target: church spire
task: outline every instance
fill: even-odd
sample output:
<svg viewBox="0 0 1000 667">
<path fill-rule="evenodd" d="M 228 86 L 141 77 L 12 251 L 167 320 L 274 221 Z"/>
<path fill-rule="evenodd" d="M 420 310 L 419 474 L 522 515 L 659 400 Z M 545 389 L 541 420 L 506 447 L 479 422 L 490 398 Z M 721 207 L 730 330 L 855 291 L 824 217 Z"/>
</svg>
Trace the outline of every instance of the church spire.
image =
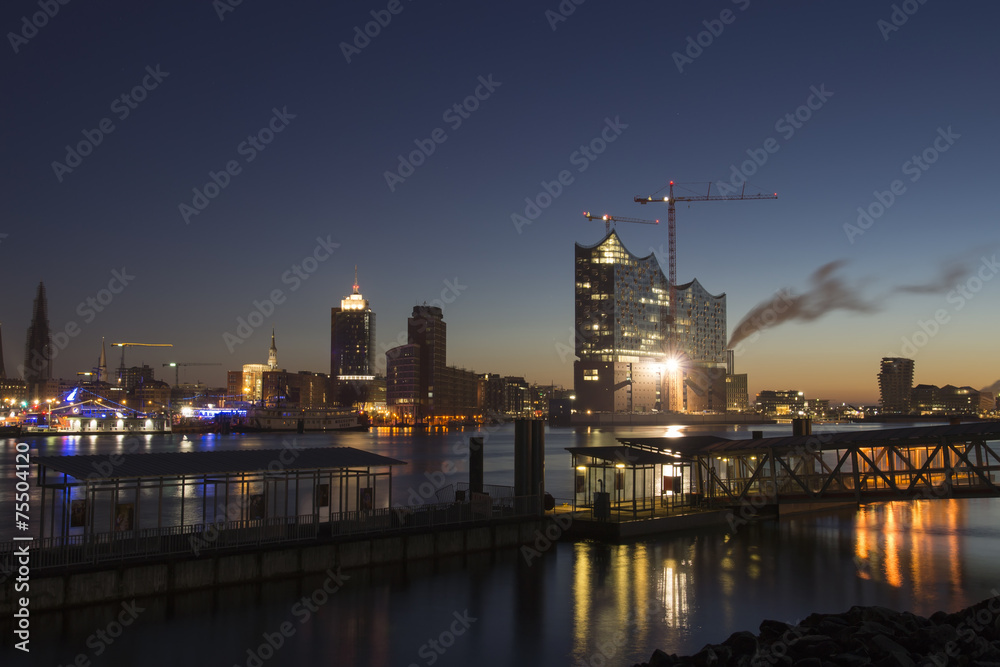
<svg viewBox="0 0 1000 667">
<path fill-rule="evenodd" d="M 97 382 L 107 382 L 107 368 L 105 344 L 105 340 L 102 336 L 101 352 L 100 353 L 97 372 Z"/>
<path fill-rule="evenodd" d="M 272 332 L 271 344 L 269 349 L 268 364 L 271 370 L 277 370 L 277 353 L 275 341 L 275 335 L 273 327 Z"/>
</svg>

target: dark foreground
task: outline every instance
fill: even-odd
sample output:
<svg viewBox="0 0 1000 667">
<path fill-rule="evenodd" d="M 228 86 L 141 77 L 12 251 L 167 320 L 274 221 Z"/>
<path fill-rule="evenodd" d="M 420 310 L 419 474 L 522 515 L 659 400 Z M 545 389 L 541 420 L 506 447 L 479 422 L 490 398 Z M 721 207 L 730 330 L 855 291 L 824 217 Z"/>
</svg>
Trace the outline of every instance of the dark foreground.
<svg viewBox="0 0 1000 667">
<path fill-rule="evenodd" d="M 1000 597 L 994 597 L 955 613 L 936 612 L 929 619 L 906 612 L 898 612 L 880 606 L 864 607 L 856 606 L 841 614 L 812 614 L 795 626 L 772 620 L 763 620 L 758 635 L 745 631 L 735 633 L 721 644 L 707 645 L 695 655 L 680 657 L 657 650 L 643 667 L 662 667 L 678 665 L 757 666 L 778 665 L 800 667 L 823 667 L 865 665 L 889 666 L 1000 665 Z"/>
</svg>

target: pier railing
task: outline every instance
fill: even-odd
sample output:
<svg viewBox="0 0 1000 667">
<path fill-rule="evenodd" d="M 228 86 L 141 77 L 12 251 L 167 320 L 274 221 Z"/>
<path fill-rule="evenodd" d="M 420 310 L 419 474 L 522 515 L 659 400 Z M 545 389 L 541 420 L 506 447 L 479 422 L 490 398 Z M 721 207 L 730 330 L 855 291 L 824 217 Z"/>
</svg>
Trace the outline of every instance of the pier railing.
<svg viewBox="0 0 1000 667">
<path fill-rule="evenodd" d="M 0 543 L 0 571 L 16 571 L 15 549 L 27 543 L 32 570 L 73 567 L 167 556 L 197 556 L 223 550 L 247 549 L 282 543 L 298 543 L 326 538 L 349 537 L 375 537 L 506 518 L 537 516 L 541 513 L 538 496 L 509 497 L 485 497 L 464 501 L 333 513 L 328 519 L 313 514 L 130 530 Z"/>
</svg>

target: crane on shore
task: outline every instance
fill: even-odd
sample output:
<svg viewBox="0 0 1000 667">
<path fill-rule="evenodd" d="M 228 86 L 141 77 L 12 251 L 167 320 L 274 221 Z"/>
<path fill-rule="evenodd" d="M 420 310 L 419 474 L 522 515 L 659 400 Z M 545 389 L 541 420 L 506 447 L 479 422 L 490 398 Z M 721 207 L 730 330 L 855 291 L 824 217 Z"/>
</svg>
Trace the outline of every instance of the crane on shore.
<svg viewBox="0 0 1000 667">
<path fill-rule="evenodd" d="M 589 220 L 604 220 L 606 227 L 606 234 L 610 234 L 611 224 L 621 222 L 647 224 L 659 224 L 659 220 L 648 220 L 619 216 L 613 216 L 608 214 L 598 215 L 592 215 L 589 211 L 582 214 Z"/>
<path fill-rule="evenodd" d="M 223 364 L 216 362 L 170 362 L 162 364 L 163 367 L 171 367 L 175 368 L 175 387 L 179 387 L 179 368 L 183 366 L 218 366 Z"/>
<path fill-rule="evenodd" d="M 123 342 L 124 343 L 112 343 L 112 347 L 116 346 L 122 348 L 121 360 L 120 365 L 118 382 L 121 384 L 125 374 L 125 347 L 172 347 L 172 344 L 159 344 Z"/>
</svg>

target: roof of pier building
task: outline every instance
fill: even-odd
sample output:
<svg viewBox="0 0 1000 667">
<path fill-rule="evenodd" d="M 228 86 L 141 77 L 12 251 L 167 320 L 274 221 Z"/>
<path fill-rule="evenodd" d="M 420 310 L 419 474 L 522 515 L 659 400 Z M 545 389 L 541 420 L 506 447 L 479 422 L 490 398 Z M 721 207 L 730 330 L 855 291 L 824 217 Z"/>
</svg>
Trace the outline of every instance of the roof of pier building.
<svg viewBox="0 0 1000 667">
<path fill-rule="evenodd" d="M 167 452 L 151 453 L 54 456 L 40 457 L 35 460 L 41 467 L 82 480 L 90 478 L 117 479 L 194 476 L 252 473 L 263 471 L 281 473 L 337 469 L 349 469 L 383 467 L 406 464 L 406 462 L 351 447 L 321 447 L 198 452 Z"/>
</svg>

